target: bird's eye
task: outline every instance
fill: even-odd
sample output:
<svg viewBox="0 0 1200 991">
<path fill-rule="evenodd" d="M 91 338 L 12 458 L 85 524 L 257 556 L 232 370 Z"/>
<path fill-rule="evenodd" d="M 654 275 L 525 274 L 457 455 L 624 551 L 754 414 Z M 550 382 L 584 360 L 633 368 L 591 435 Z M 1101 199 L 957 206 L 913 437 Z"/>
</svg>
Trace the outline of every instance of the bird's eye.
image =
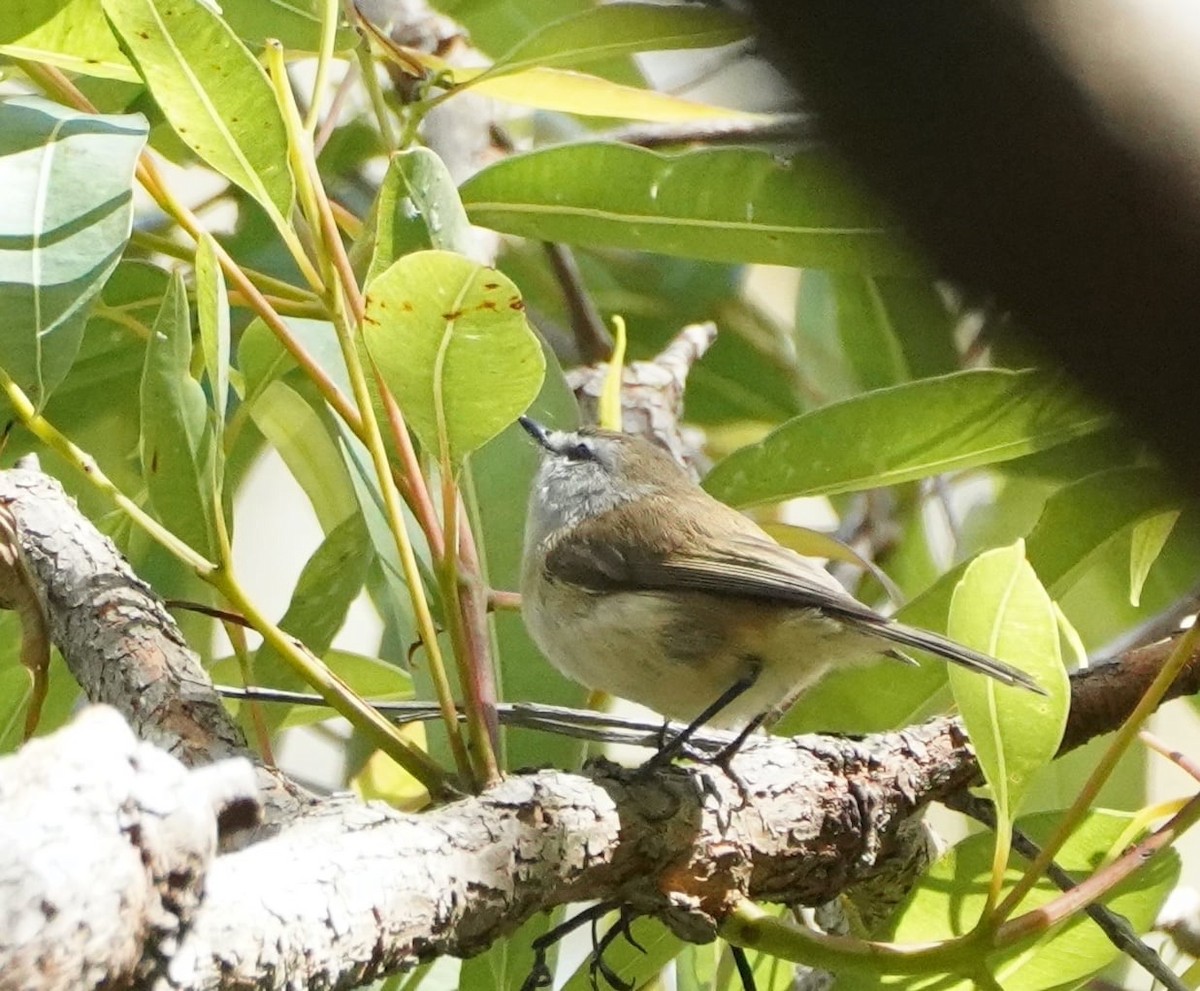
<svg viewBox="0 0 1200 991">
<path fill-rule="evenodd" d="M 588 461 L 595 460 L 595 451 L 587 442 L 580 442 L 569 448 L 566 452 L 567 456 L 572 460 L 579 461 Z"/>
</svg>

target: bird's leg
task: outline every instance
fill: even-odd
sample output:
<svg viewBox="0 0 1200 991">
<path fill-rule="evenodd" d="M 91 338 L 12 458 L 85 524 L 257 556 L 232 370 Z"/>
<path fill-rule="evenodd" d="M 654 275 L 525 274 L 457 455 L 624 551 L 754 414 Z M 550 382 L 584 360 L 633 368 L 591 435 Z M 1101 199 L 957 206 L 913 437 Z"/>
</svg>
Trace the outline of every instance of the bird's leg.
<svg viewBox="0 0 1200 991">
<path fill-rule="evenodd" d="M 547 951 L 556 943 L 581 926 L 590 922 L 594 925 L 598 919 L 616 907 L 610 902 L 600 902 L 584 910 L 533 940 L 531 944 L 535 957 L 530 973 L 522 984 L 522 991 L 537 991 L 551 986 L 553 977 L 546 962 Z"/>
<path fill-rule="evenodd" d="M 761 669 L 761 660 L 752 657 L 752 662 L 743 674 L 712 703 L 708 706 L 671 740 L 666 742 L 642 767 L 641 771 L 652 771 L 666 766 L 676 757 L 682 754 L 689 740 L 705 725 L 750 689 L 756 682 Z M 723 748 L 718 756 L 718 760 L 725 755 L 731 756 L 744 741 L 747 735 L 761 724 L 762 717 L 752 720 L 748 728 L 742 731 L 732 743 Z"/>
</svg>

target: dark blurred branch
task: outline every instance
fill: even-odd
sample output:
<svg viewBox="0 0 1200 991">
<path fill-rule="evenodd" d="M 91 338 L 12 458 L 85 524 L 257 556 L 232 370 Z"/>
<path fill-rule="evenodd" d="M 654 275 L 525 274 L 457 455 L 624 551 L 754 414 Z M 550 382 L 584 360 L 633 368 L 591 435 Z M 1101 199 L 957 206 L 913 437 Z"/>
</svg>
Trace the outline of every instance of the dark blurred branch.
<svg viewBox="0 0 1200 991">
<path fill-rule="evenodd" d="M 1136 426 L 1194 492 L 1200 492 L 1200 461 L 1194 454 L 1192 397 L 1200 352 L 1195 329 L 1200 307 L 1200 58 L 1200 28 L 1185 5 L 1031 0 L 1016 4 L 985 0 L 916 0 L 898 5 L 869 0 L 750 0 L 761 22 L 761 47 L 795 84 L 822 121 L 822 130 L 870 186 L 889 200 L 913 236 L 924 245 L 941 274 L 1011 310 L 1040 346 Z"/>
</svg>

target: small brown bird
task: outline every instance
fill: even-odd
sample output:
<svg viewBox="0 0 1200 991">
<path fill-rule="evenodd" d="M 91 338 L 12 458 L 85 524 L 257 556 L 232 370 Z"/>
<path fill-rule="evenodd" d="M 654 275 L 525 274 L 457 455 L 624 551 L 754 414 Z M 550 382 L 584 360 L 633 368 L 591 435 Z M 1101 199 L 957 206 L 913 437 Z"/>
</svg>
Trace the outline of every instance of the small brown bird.
<svg viewBox="0 0 1200 991">
<path fill-rule="evenodd" d="M 666 453 L 642 438 L 600 430 L 555 431 L 523 416 L 521 423 L 544 451 L 529 501 L 522 576 L 522 612 L 533 639 L 556 668 L 585 686 L 646 705 L 667 717 L 720 728 L 747 728 L 783 711 L 827 671 L 881 654 L 907 659 L 899 648 L 918 648 L 1011 685 L 1042 691 L 1028 675 L 1007 664 L 934 633 L 893 621 L 853 598 L 822 567 L 777 543 L 752 521 L 710 496 Z"/>
</svg>

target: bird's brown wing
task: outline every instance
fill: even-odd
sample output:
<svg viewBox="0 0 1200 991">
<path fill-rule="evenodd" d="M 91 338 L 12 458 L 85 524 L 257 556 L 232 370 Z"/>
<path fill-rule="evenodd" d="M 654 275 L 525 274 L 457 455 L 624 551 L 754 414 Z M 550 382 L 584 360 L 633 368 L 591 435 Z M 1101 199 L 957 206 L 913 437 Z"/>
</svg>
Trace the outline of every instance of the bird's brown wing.
<svg viewBox="0 0 1200 991">
<path fill-rule="evenodd" d="M 853 598 L 824 569 L 775 542 L 749 520 L 703 494 L 703 500 L 688 495 L 642 499 L 633 513 L 625 506 L 577 526 L 568 541 L 561 540 L 548 550 L 546 566 L 549 577 L 599 591 L 632 590 L 691 590 L 818 609 L 860 631 L 895 644 L 930 651 L 954 663 L 1043 694 L 1043 690 L 1023 671 L 940 635 L 891 620 Z M 672 527 L 663 527 L 662 517 L 670 515 Z"/>
<path fill-rule="evenodd" d="M 836 616 L 868 623 L 884 622 L 883 616 L 851 597 L 823 568 L 775 542 L 749 520 L 708 497 L 698 505 L 689 499 L 663 499 L 660 507 L 651 499 L 642 499 L 633 511 L 624 506 L 577 526 L 570 539 L 557 542 L 547 555 L 546 568 L 552 578 L 600 591 L 621 589 L 692 590 L 822 609 Z M 673 525 L 664 529 L 661 519 L 669 515 Z"/>
</svg>

